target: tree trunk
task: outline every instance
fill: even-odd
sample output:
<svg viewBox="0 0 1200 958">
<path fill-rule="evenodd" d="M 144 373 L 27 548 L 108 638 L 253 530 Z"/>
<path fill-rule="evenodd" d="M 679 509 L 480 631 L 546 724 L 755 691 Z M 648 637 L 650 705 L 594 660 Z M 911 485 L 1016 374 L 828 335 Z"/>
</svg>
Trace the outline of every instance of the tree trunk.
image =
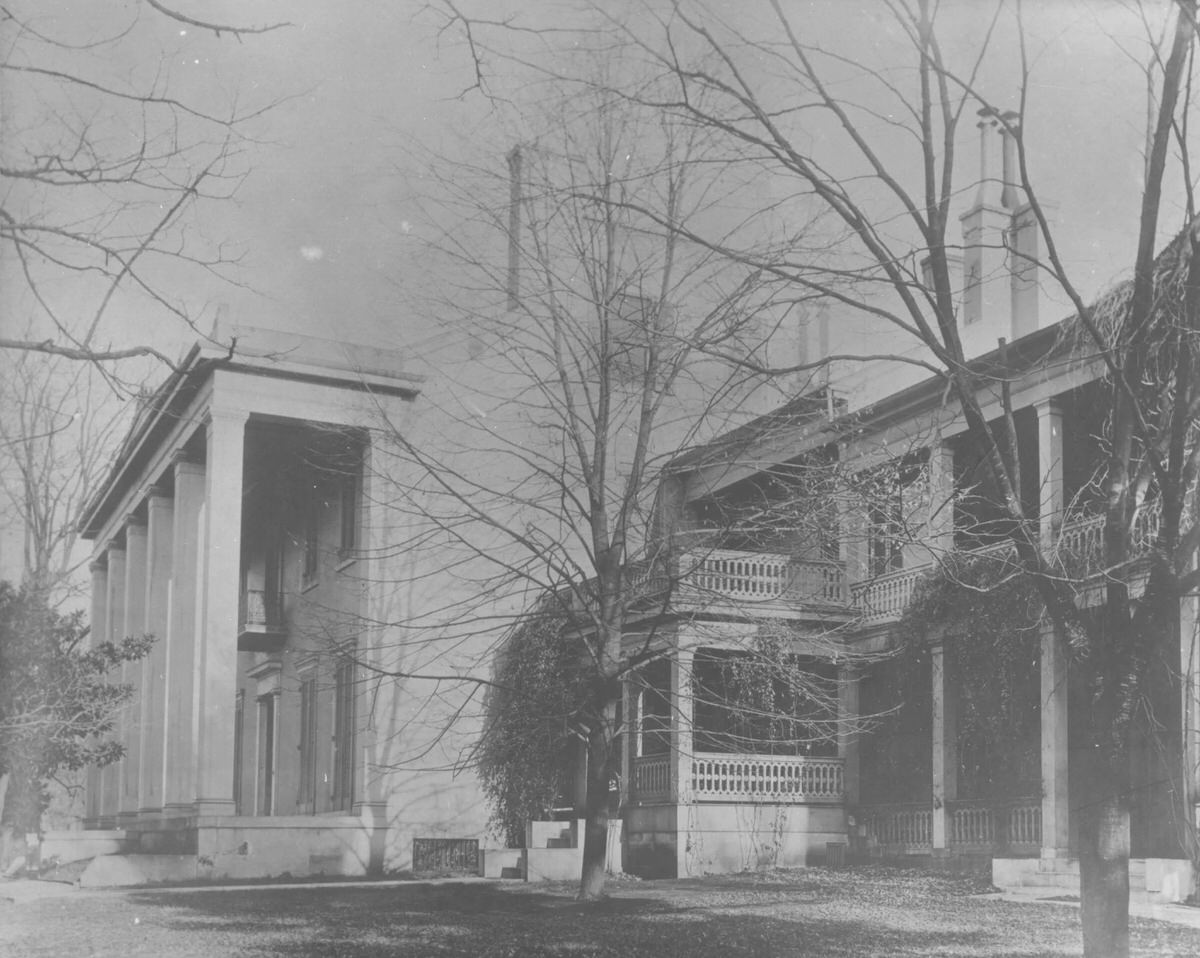
<svg viewBox="0 0 1200 958">
<path fill-rule="evenodd" d="M 1129 951 L 1130 753 L 1130 715 L 1138 687 L 1135 677 L 1138 668 L 1133 649 L 1138 637 L 1129 615 L 1127 593 L 1123 584 L 1113 583 L 1109 586 L 1106 606 L 1097 610 L 1092 629 L 1092 654 L 1086 662 L 1094 671 L 1091 677 L 1091 698 L 1087 719 L 1090 734 L 1080 759 L 1081 779 L 1078 837 L 1081 890 L 1081 916 L 1085 958 L 1127 958 Z"/>
<path fill-rule="evenodd" d="M 610 728 L 609 723 L 600 723 L 589 733 L 585 809 L 585 822 L 580 889 L 578 897 L 582 900 L 595 900 L 602 897 L 605 884 L 609 801 L 609 767 L 611 751 Z"/>
<path fill-rule="evenodd" d="M 1079 843 L 1083 942 L 1085 958 L 1127 958 L 1129 951 L 1128 909 L 1129 905 L 1129 809 L 1127 784 L 1128 774 L 1121 776 L 1119 766 L 1128 767 L 1128 755 L 1093 756 L 1093 772 L 1084 779 L 1091 786 L 1080 810 Z"/>
</svg>

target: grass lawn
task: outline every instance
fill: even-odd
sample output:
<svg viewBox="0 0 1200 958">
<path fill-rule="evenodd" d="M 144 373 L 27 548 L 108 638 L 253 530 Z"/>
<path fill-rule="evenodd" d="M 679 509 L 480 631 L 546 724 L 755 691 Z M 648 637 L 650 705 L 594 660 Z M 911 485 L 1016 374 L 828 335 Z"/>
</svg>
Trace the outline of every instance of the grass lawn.
<svg viewBox="0 0 1200 958">
<path fill-rule="evenodd" d="M 226 956 L 286 956 L 290 958 L 367 958 L 371 956 L 485 956 L 489 958 L 627 958 L 631 956 L 697 958 L 770 958 L 774 956 L 1056 956 L 1081 954 L 1078 909 L 1059 905 L 1015 904 L 978 898 L 978 880 L 885 868 L 852 868 L 841 870 L 815 869 L 672 881 L 614 881 L 602 903 L 578 904 L 569 885 L 489 884 L 282 890 L 259 886 L 227 891 L 153 891 L 97 892 L 0 907 L 0 955 L 16 958 L 58 958 L 87 955 L 120 958 L 222 958 Z M 1200 931 L 1156 922 L 1134 920 L 1134 954 L 1146 956 L 1200 956 Z"/>
</svg>

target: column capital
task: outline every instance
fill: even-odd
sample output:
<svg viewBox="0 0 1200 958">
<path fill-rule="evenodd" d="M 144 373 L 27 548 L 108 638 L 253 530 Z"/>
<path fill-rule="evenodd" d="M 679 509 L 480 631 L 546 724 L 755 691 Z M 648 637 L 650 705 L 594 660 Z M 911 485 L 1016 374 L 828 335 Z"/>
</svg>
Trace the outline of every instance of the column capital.
<svg viewBox="0 0 1200 958">
<path fill-rule="evenodd" d="M 179 449 L 172 457 L 172 462 L 174 469 L 175 476 L 186 475 L 203 477 L 205 471 L 205 464 L 196 460 Z"/>
<path fill-rule="evenodd" d="M 156 483 L 147 489 L 146 494 L 147 504 L 161 504 L 165 502 L 169 502 L 173 499 L 173 495 L 163 483 Z"/>
<path fill-rule="evenodd" d="M 109 540 L 106 551 L 111 557 L 118 552 L 123 559 L 125 551 L 125 543 L 123 538 L 114 538 Z"/>
<path fill-rule="evenodd" d="M 1057 396 L 1052 396 L 1034 401 L 1032 405 L 1039 416 L 1048 414 L 1061 416 L 1063 413 L 1063 405 L 1061 399 Z"/>
<path fill-rule="evenodd" d="M 246 410 L 234 409 L 223 407 L 210 407 L 207 411 L 205 417 L 206 425 L 210 427 L 217 422 L 234 425 L 247 422 L 250 413 Z"/>
<path fill-rule="evenodd" d="M 90 572 L 95 573 L 107 572 L 107 556 L 106 552 L 100 555 L 89 562 L 88 567 Z"/>
<path fill-rule="evenodd" d="M 146 520 L 135 513 L 130 513 L 125 518 L 123 523 L 126 534 L 144 535 L 146 532 Z"/>
</svg>

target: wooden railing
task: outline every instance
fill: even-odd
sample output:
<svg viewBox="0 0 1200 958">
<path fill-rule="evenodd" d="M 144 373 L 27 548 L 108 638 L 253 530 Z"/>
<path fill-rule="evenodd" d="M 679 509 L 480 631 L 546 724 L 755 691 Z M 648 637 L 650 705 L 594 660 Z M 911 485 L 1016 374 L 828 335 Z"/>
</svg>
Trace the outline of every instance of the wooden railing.
<svg viewBox="0 0 1200 958">
<path fill-rule="evenodd" d="M 630 593 L 636 603 L 652 596 L 666 596 L 673 586 L 674 596 L 692 599 L 727 599 L 750 606 L 756 603 L 782 603 L 795 606 L 838 607 L 857 612 L 863 624 L 870 625 L 897 621 L 909 603 L 918 580 L 932 569 L 931 563 L 898 570 L 850 586 L 841 562 L 802 560 L 786 555 L 721 549 L 696 549 L 676 555 L 669 569 L 665 562 L 649 563 L 630 571 Z M 1091 575 L 1100 570 L 1103 551 L 1103 516 L 1071 520 L 1061 528 L 1056 549 L 1069 568 Z M 1132 534 L 1134 555 L 1143 555 L 1153 547 L 1161 517 L 1155 502 L 1137 514 Z M 976 551 L 980 554 L 1012 552 L 1012 543 L 1004 542 Z"/>
<path fill-rule="evenodd" d="M 673 798 L 670 779 L 671 759 L 669 755 L 633 758 L 632 771 L 634 800 L 639 804 L 644 804 L 668 801 Z"/>
<path fill-rule="evenodd" d="M 951 802 L 947 809 L 947 842 L 949 847 L 985 851 L 1008 849 L 1029 851 L 1041 845 L 1041 807 L 1038 801 L 1029 799 L 1000 804 L 977 801 Z M 869 845 L 892 853 L 925 852 L 933 848 L 933 811 L 930 805 L 897 805 L 865 806 L 859 810 L 860 821 L 865 825 Z"/>
<path fill-rule="evenodd" d="M 241 595 L 240 621 L 241 631 L 267 632 L 280 631 L 284 628 L 281 597 L 278 593 L 261 590 L 245 589 Z"/>
<path fill-rule="evenodd" d="M 918 851 L 932 848 L 932 808 L 925 804 L 862 806 L 859 811 L 859 817 L 866 830 L 868 843 L 898 851 Z"/>
<path fill-rule="evenodd" d="M 691 797 L 700 801 L 769 802 L 785 803 L 840 802 L 844 795 L 844 764 L 842 759 L 789 756 L 697 754 L 692 759 Z"/>
<path fill-rule="evenodd" d="M 910 600 L 917 581 L 933 567 L 929 563 L 912 568 L 899 570 L 853 586 L 854 607 L 860 612 L 864 624 L 871 624 L 899 619 Z"/>
<path fill-rule="evenodd" d="M 917 581 L 932 569 L 932 564 L 928 563 L 886 574 L 868 581 L 854 584 L 851 589 L 855 609 L 859 611 L 862 623 L 870 625 L 898 620 L 911 599 Z M 1057 545 L 1058 552 L 1069 567 L 1081 574 L 1093 574 L 1102 569 L 1104 516 L 1094 516 L 1067 522 L 1061 529 Z M 1160 511 L 1155 502 L 1141 510 L 1135 520 L 1132 532 L 1132 549 L 1134 556 L 1143 556 L 1152 549 L 1158 533 Z M 973 551 L 979 555 L 1012 553 L 1012 543 L 1004 542 Z"/>
<path fill-rule="evenodd" d="M 840 563 L 831 561 L 798 560 L 786 555 L 714 549 L 681 554 L 677 561 L 678 593 L 683 595 L 728 598 L 744 602 L 783 601 L 821 605 L 846 606 L 849 600 L 844 569 Z"/>
</svg>

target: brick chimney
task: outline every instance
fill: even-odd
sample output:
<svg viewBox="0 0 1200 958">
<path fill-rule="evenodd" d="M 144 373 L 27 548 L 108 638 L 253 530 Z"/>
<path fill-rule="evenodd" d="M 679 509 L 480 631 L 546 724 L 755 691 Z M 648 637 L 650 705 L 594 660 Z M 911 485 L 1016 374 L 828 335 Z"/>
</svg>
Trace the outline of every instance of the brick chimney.
<svg viewBox="0 0 1200 958">
<path fill-rule="evenodd" d="M 973 205 L 960 218 L 963 237 L 963 292 L 960 329 L 967 356 L 978 355 L 995 348 L 998 338 L 1016 339 L 1038 328 L 1037 258 L 1041 249 L 1037 222 L 1019 184 L 1015 127 L 1018 115 L 1010 111 L 1000 115 L 989 109 L 979 110 L 980 168 L 978 184 Z"/>
</svg>

